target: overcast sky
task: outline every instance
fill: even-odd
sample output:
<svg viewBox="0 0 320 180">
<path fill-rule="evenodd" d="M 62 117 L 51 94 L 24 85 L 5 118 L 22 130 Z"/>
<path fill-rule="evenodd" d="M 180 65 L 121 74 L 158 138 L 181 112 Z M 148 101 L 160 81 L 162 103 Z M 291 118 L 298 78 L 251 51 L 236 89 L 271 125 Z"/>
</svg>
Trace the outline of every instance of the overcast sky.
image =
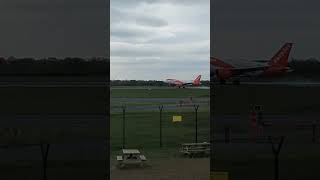
<svg viewBox="0 0 320 180">
<path fill-rule="evenodd" d="M 107 13 L 108 9 L 106 0 L 0 0 L 0 57 L 6 57 L 10 56 L 21 57 L 61 57 L 74 56 L 78 57 L 107 56 L 106 48 L 108 43 L 108 20 Z"/>
<path fill-rule="evenodd" d="M 218 58 L 245 59 L 270 59 L 276 51 L 286 42 L 295 42 L 292 53 L 292 57 L 299 58 L 320 57 L 319 43 L 320 41 L 320 0 L 279 0 L 275 1 L 269 0 L 214 0 L 212 15 L 211 19 L 213 23 L 213 42 L 211 42 L 212 54 Z"/>
<path fill-rule="evenodd" d="M 111 40 L 110 44 L 111 52 L 111 79 L 132 79 L 155 80 L 163 80 L 167 78 L 176 78 L 184 80 L 194 79 L 196 75 L 201 74 L 204 79 L 209 79 L 210 33 L 210 0 L 138 0 L 111 0 Z"/>
</svg>

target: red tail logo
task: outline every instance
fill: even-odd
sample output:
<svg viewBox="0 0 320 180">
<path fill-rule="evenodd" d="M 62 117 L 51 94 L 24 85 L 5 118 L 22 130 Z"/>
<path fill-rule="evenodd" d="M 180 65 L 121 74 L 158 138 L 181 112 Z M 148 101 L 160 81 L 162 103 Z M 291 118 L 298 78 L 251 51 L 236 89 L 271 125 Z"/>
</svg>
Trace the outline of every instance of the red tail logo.
<svg viewBox="0 0 320 180">
<path fill-rule="evenodd" d="M 197 76 L 197 78 L 192 82 L 196 85 L 200 85 L 201 77 L 201 75 Z"/>
<path fill-rule="evenodd" d="M 289 55 L 293 45 L 293 43 L 286 43 L 286 44 L 282 46 L 282 47 L 271 59 L 269 63 L 270 66 L 285 67 L 288 65 L 288 61 Z"/>
</svg>

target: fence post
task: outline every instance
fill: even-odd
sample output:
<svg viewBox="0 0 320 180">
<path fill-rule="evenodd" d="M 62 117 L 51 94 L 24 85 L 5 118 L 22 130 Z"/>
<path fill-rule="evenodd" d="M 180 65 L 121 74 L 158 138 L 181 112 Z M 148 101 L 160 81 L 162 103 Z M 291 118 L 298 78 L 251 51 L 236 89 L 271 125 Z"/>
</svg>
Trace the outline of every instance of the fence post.
<svg viewBox="0 0 320 180">
<path fill-rule="evenodd" d="M 122 148 L 125 149 L 125 119 L 126 107 L 124 104 L 122 107 L 123 116 L 122 131 Z"/>
<path fill-rule="evenodd" d="M 198 112 L 199 105 L 194 105 L 195 111 L 195 141 L 197 144 L 198 140 L 198 114 L 197 116 Z"/>
<path fill-rule="evenodd" d="M 46 144 L 41 143 L 40 145 L 41 149 L 41 152 L 43 164 L 41 165 L 43 165 L 42 169 L 43 167 L 42 171 L 43 169 L 42 173 L 43 171 L 43 180 L 46 180 L 47 168 L 47 162 L 48 154 L 50 146 L 50 144 Z M 45 148 L 44 146 L 45 145 Z"/>
<path fill-rule="evenodd" d="M 229 143 L 230 141 L 230 127 L 225 127 L 225 143 Z"/>
<path fill-rule="evenodd" d="M 312 124 L 313 138 L 313 143 L 316 143 L 316 124 L 314 123 Z"/>
<path fill-rule="evenodd" d="M 272 148 L 274 156 L 274 178 L 275 180 L 279 180 L 279 157 L 280 151 L 282 147 L 284 139 L 284 137 L 282 136 L 280 137 L 280 141 L 278 145 L 277 149 L 276 149 L 271 136 L 268 137 L 270 143 L 272 144 Z"/>
<path fill-rule="evenodd" d="M 160 140 L 159 138 L 160 147 L 162 147 L 162 117 L 163 105 L 159 106 L 159 113 L 160 111 L 159 118 L 159 136 Z"/>
</svg>

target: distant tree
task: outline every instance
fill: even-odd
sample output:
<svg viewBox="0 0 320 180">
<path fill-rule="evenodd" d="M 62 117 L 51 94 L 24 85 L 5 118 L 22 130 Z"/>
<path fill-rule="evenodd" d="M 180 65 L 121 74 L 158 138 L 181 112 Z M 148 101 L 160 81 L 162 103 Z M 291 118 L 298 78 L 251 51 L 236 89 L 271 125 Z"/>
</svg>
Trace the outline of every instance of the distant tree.
<svg viewBox="0 0 320 180">
<path fill-rule="evenodd" d="M 60 59 L 53 57 L 36 59 L 27 57 L 23 58 L 16 58 L 12 56 L 6 59 L 4 58 L 0 59 L 0 75 L 96 75 L 107 76 L 107 69 L 109 66 L 109 61 L 98 58 L 94 58 L 87 59 L 75 57 L 69 57 L 62 59 Z M 9 61 L 8 65 L 3 65 L 5 61 Z M 96 59 L 92 61 L 90 59 Z"/>
</svg>

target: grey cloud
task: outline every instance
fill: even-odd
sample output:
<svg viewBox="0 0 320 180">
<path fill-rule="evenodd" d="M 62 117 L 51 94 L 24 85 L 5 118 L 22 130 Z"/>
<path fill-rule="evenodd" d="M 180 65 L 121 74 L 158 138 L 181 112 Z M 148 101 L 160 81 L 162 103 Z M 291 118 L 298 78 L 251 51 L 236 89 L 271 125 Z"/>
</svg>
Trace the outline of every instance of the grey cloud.
<svg viewBox="0 0 320 180">
<path fill-rule="evenodd" d="M 145 31 L 143 31 L 135 29 L 126 29 L 116 28 L 112 28 L 111 31 L 112 36 L 114 37 L 118 37 L 126 39 L 127 38 L 143 36 L 145 35 Z"/>
<path fill-rule="evenodd" d="M 237 1 L 225 0 L 214 1 L 211 20 L 212 20 L 213 27 L 212 55 L 233 59 L 238 58 L 252 59 L 261 58 L 269 58 L 273 55 L 274 51 L 286 41 L 291 41 L 295 43 L 292 55 L 294 57 L 299 57 L 303 58 L 316 55 L 320 57 L 319 51 L 317 49 L 318 39 L 320 39 L 319 31 L 320 31 L 319 21 L 320 13 L 318 9 L 320 2 L 315 0 L 302 1 L 296 0 L 281 0 L 276 2 L 267 0 L 252 1 L 248 0 Z"/>
<path fill-rule="evenodd" d="M 111 21 L 110 22 L 111 24 L 115 22 L 119 22 L 123 20 L 124 19 L 126 19 L 126 14 L 123 12 L 115 8 L 111 7 L 110 8 L 110 15 L 111 13 L 110 19 Z"/>
<path fill-rule="evenodd" d="M 117 1 L 112 1 L 111 19 L 112 23 L 111 28 L 111 79 L 156 79 L 160 80 L 170 75 L 179 78 L 193 78 L 194 74 L 203 74 L 204 78 L 209 76 L 209 49 L 210 44 L 209 39 L 209 0 L 201 1 L 173 1 L 159 0 L 149 1 L 132 1 L 121 0 Z M 166 11 L 162 10 L 167 7 Z"/>
<path fill-rule="evenodd" d="M 184 67 L 173 66 L 169 64 L 164 65 L 160 67 L 156 64 L 157 65 L 141 64 L 137 64 L 133 66 L 130 66 L 130 68 L 116 67 L 112 67 L 112 68 L 115 72 L 113 73 L 117 80 L 118 79 L 132 79 L 132 77 L 137 77 L 134 79 L 152 80 L 150 79 L 162 80 L 172 77 L 183 80 L 190 80 L 194 78 L 198 75 L 201 74 L 203 77 L 203 79 L 208 79 L 209 75 L 209 66 L 208 64 L 206 69 L 201 67 L 196 70 L 194 69 L 193 65 Z M 188 76 L 186 76 L 185 71 L 189 72 Z M 120 73 L 116 73 L 116 71 L 118 72 Z M 158 72 L 160 71 L 161 73 Z M 125 72 L 127 73 L 122 73 Z"/>
<path fill-rule="evenodd" d="M 33 0 L 24 1 L 16 0 L 4 0 L 0 2 L 0 23 L 2 26 L 0 29 L 0 37 L 1 41 L 0 48 L 0 52 L 1 56 L 19 56 L 40 57 L 55 56 L 59 57 L 72 56 L 88 57 L 93 56 L 107 56 L 107 42 L 109 38 L 107 35 L 108 25 L 108 11 L 107 1 L 103 0 L 93 0 L 89 1 L 83 0 L 66 0 L 68 1 L 58 0 L 53 1 Z"/>
<path fill-rule="evenodd" d="M 50 13 L 72 13 L 72 11 L 83 11 L 83 13 L 95 11 L 97 10 L 97 8 L 102 6 L 105 7 L 107 6 L 107 1 L 95 0 L 91 1 L 81 0 L 76 1 L 74 0 L 56 0 L 52 1 L 46 0 L 30 0 L 26 1 L 10 0 L 2 0 L 0 3 L 0 10 L 3 12 L 12 12 L 16 11 L 19 13 L 27 12 L 32 13 L 45 13 L 43 12 Z"/>
<path fill-rule="evenodd" d="M 207 4 L 208 2 L 208 0 L 111 0 L 111 3 L 118 6 L 124 6 L 128 7 L 132 6 L 136 6 L 137 4 L 146 3 L 152 4 L 157 3 L 166 3 L 175 4 L 184 5 L 201 4 Z"/>
<path fill-rule="evenodd" d="M 130 27 L 129 24 L 127 28 L 127 26 L 122 26 L 116 27 L 114 26 L 111 30 L 111 41 L 122 42 L 124 42 L 132 44 L 138 44 L 152 42 L 152 41 L 160 38 L 161 39 L 168 39 L 167 36 L 169 35 L 157 33 L 157 31 L 153 29 L 143 29 L 134 27 Z"/>
<path fill-rule="evenodd" d="M 140 25 L 147 26 L 151 26 L 158 27 L 167 26 L 168 24 L 168 22 L 162 19 L 154 17 L 153 18 L 147 17 L 146 17 L 140 16 L 142 17 L 138 17 L 136 20 L 136 23 Z"/>
<path fill-rule="evenodd" d="M 151 58 L 153 57 L 146 59 L 136 59 L 132 58 L 131 60 L 124 60 L 116 59 L 118 60 L 111 59 L 113 62 L 113 66 L 118 66 L 116 65 L 125 66 L 131 66 L 132 68 L 132 65 L 139 65 L 137 66 L 144 65 L 152 65 L 161 63 L 158 58 Z"/>
<path fill-rule="evenodd" d="M 127 42 L 129 41 L 138 43 L 141 42 L 147 42 L 153 40 L 157 35 L 154 28 L 160 28 L 168 25 L 167 21 L 161 18 L 154 16 L 147 16 L 142 13 L 133 12 L 129 12 L 115 8 L 111 8 L 111 38 L 119 40 L 120 39 Z"/>
<path fill-rule="evenodd" d="M 149 56 L 171 57 L 182 57 L 194 55 L 202 55 L 202 56 L 207 54 L 209 50 L 209 43 L 204 41 L 205 42 L 195 43 L 191 43 L 187 44 L 183 43 L 161 44 L 138 44 L 116 43 L 111 43 L 112 52 L 111 53 L 112 56 L 124 56 L 133 57 L 146 56 L 151 57 Z"/>
<path fill-rule="evenodd" d="M 297 13 L 300 15 L 316 13 L 317 14 L 320 1 L 314 0 L 303 1 L 297 0 L 280 0 L 275 2 L 268 0 L 251 1 L 251 0 L 234 1 L 232 0 L 217 0 L 213 2 L 213 15 L 221 15 L 225 16 L 227 15 L 235 17 L 243 17 L 241 16 L 235 16 L 241 13 L 244 15 L 259 16 L 263 15 L 273 16 L 274 14 L 284 16 L 288 16 L 295 17 Z"/>
<path fill-rule="evenodd" d="M 165 20 L 159 17 L 153 16 L 148 15 L 148 16 L 142 13 L 126 12 L 115 8 L 111 8 L 111 15 L 112 13 L 111 20 L 113 22 L 126 22 L 128 21 L 132 23 L 134 20 L 137 25 L 143 26 L 160 27 L 168 25 L 168 22 Z"/>
</svg>

